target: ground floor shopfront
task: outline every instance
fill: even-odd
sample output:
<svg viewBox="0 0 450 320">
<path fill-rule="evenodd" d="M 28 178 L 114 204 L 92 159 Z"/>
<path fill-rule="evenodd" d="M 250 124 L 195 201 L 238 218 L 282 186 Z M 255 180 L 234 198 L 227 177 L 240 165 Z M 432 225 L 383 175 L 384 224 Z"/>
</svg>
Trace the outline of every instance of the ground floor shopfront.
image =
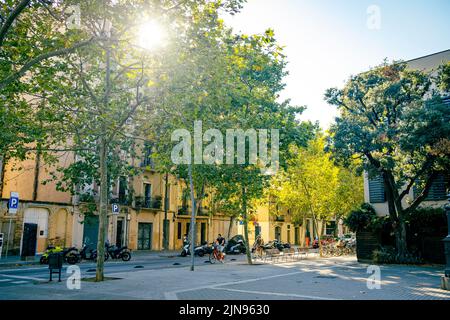
<svg viewBox="0 0 450 320">
<path fill-rule="evenodd" d="M 82 207 L 66 204 L 27 202 L 21 202 L 17 213 L 13 215 L 8 214 L 7 201 L 2 200 L 0 210 L 0 231 L 3 235 L 4 242 L 2 252 L 4 256 L 7 247 L 10 255 L 32 256 L 44 252 L 48 245 L 55 245 L 65 247 L 74 246 L 80 248 L 85 244 L 95 247 L 97 243 L 98 235 L 99 217 L 95 213 L 87 215 L 83 213 Z M 164 225 L 166 225 L 167 249 L 176 251 L 182 247 L 183 235 L 189 233 L 191 220 L 189 215 L 179 215 L 172 211 L 166 212 L 156 209 L 141 209 L 137 210 L 130 207 L 123 207 L 118 214 L 108 213 L 108 231 L 107 238 L 111 244 L 126 245 L 133 250 L 164 250 Z M 231 222 L 229 218 L 221 215 L 211 216 L 196 216 L 196 243 L 211 242 L 216 238 L 218 233 L 226 235 L 230 231 L 232 236 L 237 233 L 237 222 Z"/>
</svg>

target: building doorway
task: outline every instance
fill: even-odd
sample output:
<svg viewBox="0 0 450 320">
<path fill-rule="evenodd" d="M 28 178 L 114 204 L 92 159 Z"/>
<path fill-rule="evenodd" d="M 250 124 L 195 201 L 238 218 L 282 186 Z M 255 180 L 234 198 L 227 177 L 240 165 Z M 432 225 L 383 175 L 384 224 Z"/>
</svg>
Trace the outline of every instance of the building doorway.
<svg viewBox="0 0 450 320">
<path fill-rule="evenodd" d="M 36 253 L 37 240 L 37 236 L 38 224 L 34 223 L 24 223 L 24 227 L 23 231 L 21 256 L 24 257 L 34 256 Z"/>
<path fill-rule="evenodd" d="M 261 226 L 257 225 L 255 227 L 255 237 L 258 237 L 261 233 Z"/>
<path fill-rule="evenodd" d="M 151 250 L 152 248 L 152 223 L 139 223 L 138 226 L 138 250 Z"/>
<path fill-rule="evenodd" d="M 122 246 L 123 242 L 123 236 L 124 232 L 123 228 L 124 226 L 123 219 L 119 219 L 117 220 L 116 235 L 116 246 Z"/>
<path fill-rule="evenodd" d="M 281 241 L 281 227 L 277 226 L 276 228 L 275 226 L 275 239 L 279 241 Z"/>
<path fill-rule="evenodd" d="M 202 222 L 201 225 L 201 244 L 203 244 L 206 240 L 206 223 Z"/>
<path fill-rule="evenodd" d="M 37 225 L 36 234 L 35 239 L 28 239 L 29 241 L 33 241 L 36 243 L 34 247 L 36 251 L 31 255 L 35 255 L 36 252 L 40 253 L 45 251 L 47 246 L 48 230 L 48 223 L 49 211 L 44 208 L 26 208 L 24 215 L 24 228 L 23 232 L 29 232 L 29 230 L 25 230 L 25 224 L 33 224 Z M 30 232 L 27 236 L 31 236 Z M 22 243 L 23 246 L 23 240 Z"/>
<path fill-rule="evenodd" d="M 89 247 L 91 248 L 95 248 L 97 247 L 98 235 L 99 224 L 99 220 L 98 216 L 85 216 L 83 226 L 83 244 L 85 244 Z"/>
</svg>

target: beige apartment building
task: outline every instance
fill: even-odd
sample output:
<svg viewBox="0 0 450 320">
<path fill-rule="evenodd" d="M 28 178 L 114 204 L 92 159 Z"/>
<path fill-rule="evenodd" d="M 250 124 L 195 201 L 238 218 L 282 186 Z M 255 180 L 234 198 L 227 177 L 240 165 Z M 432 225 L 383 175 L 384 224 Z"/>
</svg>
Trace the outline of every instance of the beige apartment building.
<svg viewBox="0 0 450 320">
<path fill-rule="evenodd" d="M 0 206 L 0 233 L 4 234 L 3 254 L 8 246 L 10 255 L 32 255 L 43 252 L 48 245 L 73 246 L 80 247 L 85 243 L 96 247 L 98 233 L 98 215 L 90 209 L 95 199 L 88 195 L 99 187 L 93 186 L 80 196 L 73 196 L 69 193 L 56 191 L 56 181 L 52 180 L 50 173 L 54 168 L 48 166 L 40 159 L 35 157 L 20 163 L 6 163 L 4 170 Z M 119 212 L 114 215 L 110 204 L 108 216 L 108 240 L 113 244 L 127 245 L 134 250 L 160 250 L 164 249 L 163 238 L 164 222 L 168 227 L 168 250 L 181 249 L 183 235 L 189 232 L 190 220 L 190 200 L 184 197 L 186 185 L 175 177 L 162 175 L 155 172 L 145 160 L 138 164 L 139 174 L 133 177 L 122 177 L 113 186 L 111 193 L 111 203 L 118 204 Z M 218 233 L 227 234 L 231 222 L 229 218 L 220 214 L 210 215 L 207 198 L 196 219 L 197 241 L 213 241 Z M 11 192 L 17 192 L 20 199 L 18 213 L 8 214 L 8 202 Z M 66 166 L 74 161 L 74 154 L 69 152 L 58 154 L 59 165 Z M 168 193 L 168 209 L 164 209 L 166 182 Z M 231 229 L 233 236 L 237 229 L 237 224 L 233 223 Z M 41 182 L 49 180 L 45 185 Z M 18 166 L 23 169 L 17 171 Z"/>
</svg>

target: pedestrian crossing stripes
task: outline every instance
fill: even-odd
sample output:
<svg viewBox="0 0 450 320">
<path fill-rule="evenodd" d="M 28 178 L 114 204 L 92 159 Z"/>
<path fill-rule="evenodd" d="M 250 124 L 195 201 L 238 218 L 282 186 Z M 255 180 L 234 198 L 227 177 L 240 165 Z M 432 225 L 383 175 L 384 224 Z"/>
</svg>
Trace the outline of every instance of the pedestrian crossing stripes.
<svg viewBox="0 0 450 320">
<path fill-rule="evenodd" d="M 39 278 L 22 276 L 4 275 L 0 274 L 0 287 L 11 286 L 19 285 L 32 284 L 36 282 L 34 281 L 39 281 L 41 282 L 46 280 Z"/>
</svg>

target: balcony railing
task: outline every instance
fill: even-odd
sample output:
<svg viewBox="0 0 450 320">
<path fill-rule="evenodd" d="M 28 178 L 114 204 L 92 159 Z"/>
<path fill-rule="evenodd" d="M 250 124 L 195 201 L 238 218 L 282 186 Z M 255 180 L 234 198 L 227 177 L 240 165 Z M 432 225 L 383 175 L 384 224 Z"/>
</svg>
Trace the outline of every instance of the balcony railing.
<svg viewBox="0 0 450 320">
<path fill-rule="evenodd" d="M 189 206 L 179 206 L 178 209 L 178 215 L 191 215 L 191 207 Z M 209 211 L 208 208 L 200 208 L 198 211 L 197 215 L 200 216 L 207 216 L 209 215 Z"/>
<path fill-rule="evenodd" d="M 161 209 L 162 207 L 162 201 L 161 197 L 155 196 L 157 197 L 135 197 L 135 205 L 137 208 L 152 209 Z"/>
</svg>

